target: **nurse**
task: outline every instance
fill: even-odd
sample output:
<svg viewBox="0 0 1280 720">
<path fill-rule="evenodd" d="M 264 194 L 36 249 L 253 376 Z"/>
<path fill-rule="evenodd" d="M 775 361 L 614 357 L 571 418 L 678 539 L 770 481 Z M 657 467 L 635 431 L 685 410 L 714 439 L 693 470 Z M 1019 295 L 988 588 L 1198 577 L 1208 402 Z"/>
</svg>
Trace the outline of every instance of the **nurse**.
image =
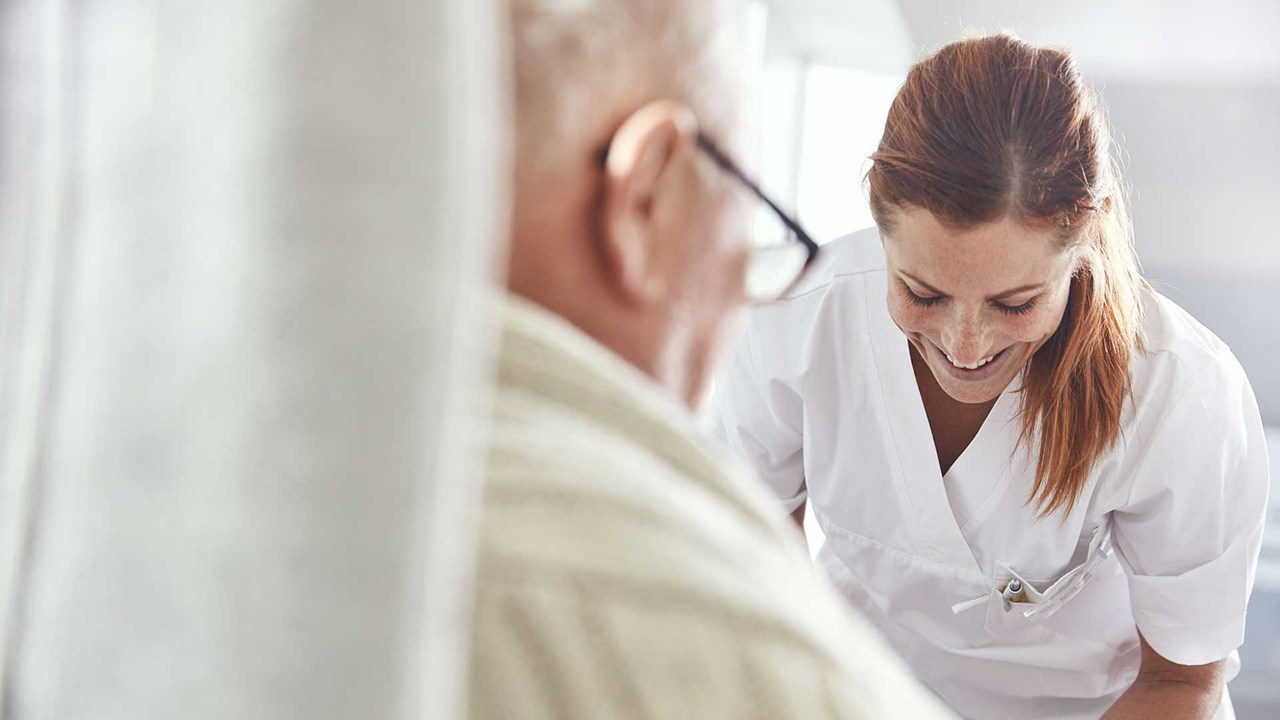
<svg viewBox="0 0 1280 720">
<path fill-rule="evenodd" d="M 750 462 L 799 522 L 807 504 L 827 538 L 817 560 L 849 602 L 874 623 L 928 687 L 968 718 L 1233 718 L 1224 684 L 1236 674 L 1263 526 L 1269 475 L 1262 428 L 1251 385 L 1230 350 L 1206 328 L 1145 283 L 1138 271 L 1104 113 L 1069 56 L 1001 35 L 955 42 L 913 68 L 893 104 L 867 180 L 877 229 L 848 236 L 825 247 L 803 280 L 783 301 L 756 309 L 748 333 L 716 390 L 713 426 L 731 448 Z"/>
</svg>

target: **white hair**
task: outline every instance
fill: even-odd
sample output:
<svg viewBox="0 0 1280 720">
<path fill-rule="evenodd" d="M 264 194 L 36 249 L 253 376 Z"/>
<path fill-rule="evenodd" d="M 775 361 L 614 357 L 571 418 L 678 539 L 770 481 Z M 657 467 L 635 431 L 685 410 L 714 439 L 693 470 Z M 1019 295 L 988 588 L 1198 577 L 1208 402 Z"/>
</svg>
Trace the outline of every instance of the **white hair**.
<svg viewBox="0 0 1280 720">
<path fill-rule="evenodd" d="M 518 148 L 521 153 L 543 155 L 619 119 L 613 116 L 628 105 L 664 96 L 689 104 L 705 128 L 728 132 L 741 99 L 734 48 L 740 34 L 733 0 L 510 0 L 515 68 Z"/>
</svg>

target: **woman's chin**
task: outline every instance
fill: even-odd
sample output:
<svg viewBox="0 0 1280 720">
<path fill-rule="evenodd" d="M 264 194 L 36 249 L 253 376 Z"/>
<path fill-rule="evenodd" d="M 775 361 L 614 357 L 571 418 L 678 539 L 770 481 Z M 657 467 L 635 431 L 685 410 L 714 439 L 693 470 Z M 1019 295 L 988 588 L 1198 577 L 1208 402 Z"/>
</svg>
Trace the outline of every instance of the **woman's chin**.
<svg viewBox="0 0 1280 720">
<path fill-rule="evenodd" d="M 969 404 L 982 404 L 990 402 L 1000 397 L 1008 383 L 998 384 L 996 382 L 984 383 L 978 386 L 974 386 L 952 382 L 948 378 L 940 377 L 935 371 L 935 377 L 941 387 L 947 395 L 958 402 Z"/>
</svg>

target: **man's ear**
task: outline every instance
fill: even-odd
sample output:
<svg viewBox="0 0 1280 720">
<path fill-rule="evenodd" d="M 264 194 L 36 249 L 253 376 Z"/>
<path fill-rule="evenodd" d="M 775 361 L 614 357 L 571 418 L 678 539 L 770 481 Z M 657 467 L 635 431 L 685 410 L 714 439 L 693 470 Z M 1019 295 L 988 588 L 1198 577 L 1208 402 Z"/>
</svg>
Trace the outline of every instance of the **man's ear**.
<svg viewBox="0 0 1280 720">
<path fill-rule="evenodd" d="M 664 261 L 671 248 L 664 247 L 664 236 L 654 204 L 661 194 L 670 192 L 669 181 L 677 164 L 695 145 L 697 129 L 696 120 L 689 108 L 670 100 L 659 100 L 642 107 L 627 118 L 613 136 L 604 165 L 603 194 L 599 227 L 605 268 L 613 287 L 629 302 L 653 303 L 668 291 L 670 263 Z"/>
</svg>

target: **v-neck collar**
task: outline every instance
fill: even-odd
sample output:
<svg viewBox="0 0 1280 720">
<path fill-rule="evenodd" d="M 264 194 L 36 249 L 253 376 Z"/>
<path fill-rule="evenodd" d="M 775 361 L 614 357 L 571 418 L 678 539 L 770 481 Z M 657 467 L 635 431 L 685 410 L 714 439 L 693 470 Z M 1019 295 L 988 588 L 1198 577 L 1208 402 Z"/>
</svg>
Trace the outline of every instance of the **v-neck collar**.
<svg viewBox="0 0 1280 720">
<path fill-rule="evenodd" d="M 874 356 L 901 472 L 894 475 L 915 513 L 908 521 L 916 524 L 914 536 L 922 541 L 934 561 L 982 575 L 982 570 L 954 514 L 937 458 L 936 448 L 912 365 L 907 338 L 892 320 L 887 309 L 887 270 L 870 275 L 865 286 Z M 974 437 L 949 470 L 948 474 L 998 473 L 999 477 L 993 478 L 990 494 L 965 522 L 970 528 L 988 516 L 993 497 L 1007 486 L 1008 463 L 1002 462 L 992 467 L 980 467 L 982 459 L 1000 455 L 999 439 L 1008 435 L 999 426 L 1016 421 L 1017 405 L 1016 388 L 1020 380 L 1016 380 L 1002 394 Z"/>
<path fill-rule="evenodd" d="M 1006 461 L 1011 459 L 1016 448 L 1017 427 L 1009 428 L 1018 421 L 1018 399 L 1016 389 L 1022 380 L 1020 375 L 1001 394 L 967 447 L 940 478 L 948 503 L 966 541 L 971 531 L 989 519 L 991 510 L 997 505 L 995 501 L 1005 492 L 1010 479 L 1010 463 Z M 956 500 L 950 495 L 960 485 L 966 486 L 982 497 L 979 501 L 969 504 L 971 508 L 966 516 L 960 517 L 955 510 Z M 920 406 L 921 421 L 929 428 L 929 422 L 922 402 Z M 985 487 L 973 487 L 981 482 Z"/>
</svg>

